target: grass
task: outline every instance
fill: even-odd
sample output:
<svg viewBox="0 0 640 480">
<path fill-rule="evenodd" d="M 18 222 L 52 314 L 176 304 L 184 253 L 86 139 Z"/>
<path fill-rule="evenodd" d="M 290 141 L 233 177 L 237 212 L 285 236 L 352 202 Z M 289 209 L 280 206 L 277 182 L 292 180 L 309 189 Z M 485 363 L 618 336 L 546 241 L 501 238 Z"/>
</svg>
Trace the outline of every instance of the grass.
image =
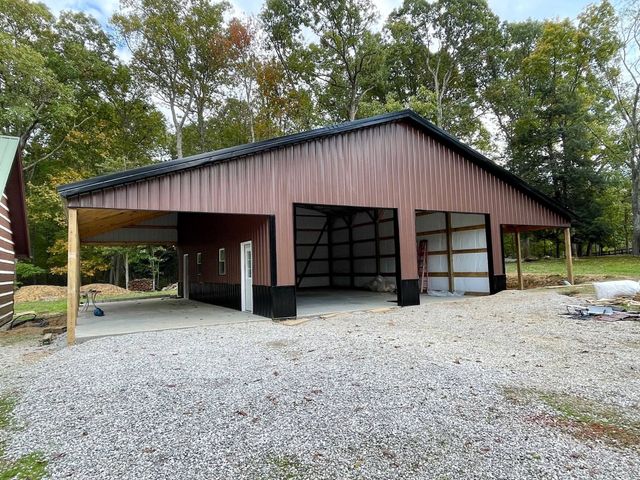
<svg viewBox="0 0 640 480">
<path fill-rule="evenodd" d="M 7 459 L 3 450 L 0 445 L 0 480 L 8 480 L 12 479 L 21 480 L 39 480 L 44 478 L 46 474 L 47 461 L 40 452 L 33 452 L 13 460 Z M 16 399 L 12 395 L 6 395 L 0 396 L 0 430 L 8 430 L 11 426 L 11 414 L 16 403 Z"/>
<path fill-rule="evenodd" d="M 640 257 L 626 256 L 605 256 L 603 257 L 588 257 L 574 258 L 574 275 L 587 275 L 607 277 L 630 277 L 634 278 L 640 275 Z M 550 275 L 566 275 L 566 266 L 565 259 L 555 259 L 543 259 L 532 262 L 523 262 L 523 273 L 527 274 Z M 517 267 L 515 263 L 507 263 L 507 273 L 515 275 L 517 272 Z"/>
<path fill-rule="evenodd" d="M 600 440 L 617 447 L 640 450 L 640 421 L 629 419 L 622 411 L 611 406 L 607 406 L 576 396 L 523 388 L 506 388 L 503 393 L 507 399 L 518 404 L 527 404 L 540 402 L 554 410 L 555 416 L 537 415 L 531 418 L 534 422 L 559 428 L 580 439 L 593 440 Z"/>
<path fill-rule="evenodd" d="M 19 315 L 26 312 L 34 312 L 39 315 L 53 315 L 66 313 L 67 300 L 66 299 L 46 300 L 36 301 L 16 302 L 15 307 L 15 315 Z M 167 291 L 139 292 L 132 292 L 127 294 L 115 296 L 98 296 L 99 303 L 103 301 L 113 301 L 160 297 L 177 294 L 175 290 Z"/>
<path fill-rule="evenodd" d="M 268 461 L 276 471 L 277 478 L 284 480 L 294 480 L 300 478 L 305 478 L 303 474 L 305 471 L 305 467 L 295 456 L 289 455 L 280 455 L 268 458 Z"/>
</svg>

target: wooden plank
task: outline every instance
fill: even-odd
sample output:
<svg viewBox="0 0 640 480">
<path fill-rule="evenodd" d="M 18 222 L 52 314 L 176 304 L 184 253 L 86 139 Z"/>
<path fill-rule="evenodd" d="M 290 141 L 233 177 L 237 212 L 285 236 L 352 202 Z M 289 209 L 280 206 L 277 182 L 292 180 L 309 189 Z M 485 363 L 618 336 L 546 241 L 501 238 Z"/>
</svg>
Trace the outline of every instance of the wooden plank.
<svg viewBox="0 0 640 480">
<path fill-rule="evenodd" d="M 78 227 L 78 211 L 75 209 L 68 209 L 68 245 L 67 300 L 67 344 L 72 346 L 75 342 L 75 331 L 77 320 L 79 305 L 80 279 L 80 239 Z"/>
<path fill-rule="evenodd" d="M 521 246 L 520 232 L 516 230 L 515 237 L 516 258 L 517 262 L 518 286 L 519 290 L 523 290 L 524 288 L 522 269 Z"/>
<path fill-rule="evenodd" d="M 453 272 L 453 278 L 484 278 L 489 276 L 488 272 Z M 449 278 L 450 276 L 449 272 L 430 272 L 427 274 L 431 277 L 445 278 Z"/>
<path fill-rule="evenodd" d="M 573 261 L 572 256 L 571 237 L 570 226 L 564 229 L 565 252 L 567 275 L 568 281 L 572 284 L 574 284 Z"/>
<path fill-rule="evenodd" d="M 470 231 L 481 230 L 485 230 L 485 224 L 479 225 L 475 225 L 459 227 L 450 227 L 450 215 L 451 214 L 447 213 L 447 217 L 449 218 L 449 228 L 417 232 L 415 236 L 424 236 L 454 232 Z"/>
</svg>

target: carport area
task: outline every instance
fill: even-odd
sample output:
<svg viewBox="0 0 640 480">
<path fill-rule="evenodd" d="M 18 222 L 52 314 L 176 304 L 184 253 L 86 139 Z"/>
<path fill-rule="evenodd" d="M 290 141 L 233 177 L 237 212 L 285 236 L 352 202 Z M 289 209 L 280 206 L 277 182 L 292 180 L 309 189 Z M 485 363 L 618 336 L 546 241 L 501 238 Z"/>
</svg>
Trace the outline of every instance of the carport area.
<svg viewBox="0 0 640 480">
<path fill-rule="evenodd" d="M 262 321 L 269 321 L 269 319 L 245 312 L 186 299 L 165 297 L 159 298 L 98 303 L 99 307 L 105 311 L 105 317 L 94 317 L 92 308 L 79 313 L 76 328 L 76 342 L 81 342 L 94 338 L 112 335 L 121 335 L 135 333 L 209 326 L 240 324 Z"/>
</svg>

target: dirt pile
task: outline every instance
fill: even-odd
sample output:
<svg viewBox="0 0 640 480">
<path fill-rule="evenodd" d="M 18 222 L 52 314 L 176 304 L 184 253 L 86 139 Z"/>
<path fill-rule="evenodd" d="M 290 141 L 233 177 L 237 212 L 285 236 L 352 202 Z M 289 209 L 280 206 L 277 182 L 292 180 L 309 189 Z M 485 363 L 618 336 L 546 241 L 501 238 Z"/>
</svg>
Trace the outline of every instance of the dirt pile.
<svg viewBox="0 0 640 480">
<path fill-rule="evenodd" d="M 563 281 L 566 280 L 566 275 L 559 275 L 557 274 L 547 275 L 523 273 L 523 280 L 525 289 L 552 286 L 563 285 Z M 575 278 L 575 285 L 580 284 L 617 279 L 623 279 L 618 276 L 596 275 L 577 275 Z M 512 289 L 517 289 L 518 285 L 518 279 L 517 274 L 507 274 L 507 288 Z"/>
</svg>

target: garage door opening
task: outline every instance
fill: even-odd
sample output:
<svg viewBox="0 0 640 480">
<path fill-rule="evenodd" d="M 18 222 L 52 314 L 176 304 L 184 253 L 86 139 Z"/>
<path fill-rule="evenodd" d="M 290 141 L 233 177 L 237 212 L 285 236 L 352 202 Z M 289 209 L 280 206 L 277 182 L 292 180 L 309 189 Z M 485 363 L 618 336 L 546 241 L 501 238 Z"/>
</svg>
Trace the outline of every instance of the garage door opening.
<svg viewBox="0 0 640 480">
<path fill-rule="evenodd" d="M 295 252 L 296 260 L 296 292 L 298 317 L 338 312 L 366 310 L 397 305 L 397 274 L 399 270 L 397 263 L 397 234 L 394 209 L 385 209 L 316 205 L 294 205 Z"/>
<path fill-rule="evenodd" d="M 416 237 L 418 252 L 418 274 L 421 294 L 436 296 L 486 295 L 490 293 L 490 285 L 491 267 L 489 246 L 488 216 L 483 214 L 419 211 L 416 214 Z"/>
</svg>

